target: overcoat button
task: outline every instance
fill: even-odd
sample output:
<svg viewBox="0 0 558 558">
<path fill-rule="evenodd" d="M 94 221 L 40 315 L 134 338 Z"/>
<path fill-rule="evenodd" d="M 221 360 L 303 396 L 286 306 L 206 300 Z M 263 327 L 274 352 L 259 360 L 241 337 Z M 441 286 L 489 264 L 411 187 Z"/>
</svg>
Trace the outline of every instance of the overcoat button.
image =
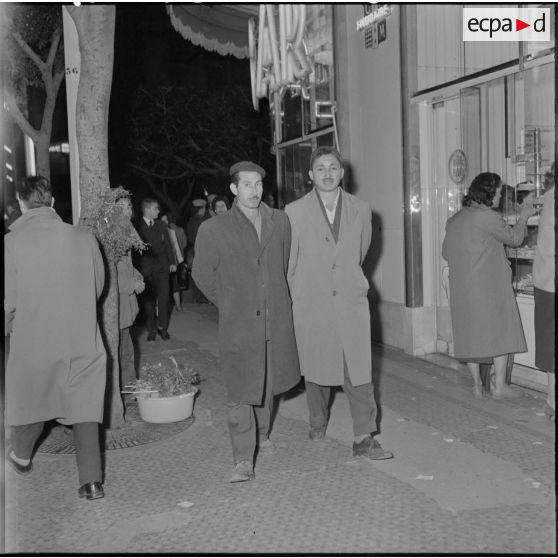
<svg viewBox="0 0 558 558">
<path fill-rule="evenodd" d="M 256 315 L 259 316 L 260 316 L 261 312 L 258 310 L 257 312 L 256 310 Z"/>
</svg>

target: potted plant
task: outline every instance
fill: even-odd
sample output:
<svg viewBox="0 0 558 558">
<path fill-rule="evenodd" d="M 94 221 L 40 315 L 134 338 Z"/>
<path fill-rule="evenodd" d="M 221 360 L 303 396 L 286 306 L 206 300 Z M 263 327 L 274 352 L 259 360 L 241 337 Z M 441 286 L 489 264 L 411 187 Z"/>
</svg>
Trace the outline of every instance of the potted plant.
<svg viewBox="0 0 558 558">
<path fill-rule="evenodd" d="M 174 357 L 163 357 L 159 362 L 147 362 L 142 365 L 139 379 L 125 386 L 121 393 L 133 393 L 137 399 L 141 418 L 147 422 L 156 423 L 165 423 L 183 420 L 191 416 L 193 408 L 194 397 L 198 390 L 195 386 L 200 383 L 201 379 L 198 372 L 192 368 L 178 362 Z"/>
</svg>

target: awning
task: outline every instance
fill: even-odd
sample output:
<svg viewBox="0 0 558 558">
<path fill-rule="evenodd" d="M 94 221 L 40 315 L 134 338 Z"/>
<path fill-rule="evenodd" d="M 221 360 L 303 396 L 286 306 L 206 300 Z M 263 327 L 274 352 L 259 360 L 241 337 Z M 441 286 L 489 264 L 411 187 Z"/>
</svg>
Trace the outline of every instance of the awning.
<svg viewBox="0 0 558 558">
<path fill-rule="evenodd" d="M 174 29 L 189 41 L 210 51 L 214 51 L 222 55 L 232 55 L 238 58 L 248 58 L 248 20 L 252 17 L 257 19 L 259 11 L 259 4 L 214 4 L 210 6 L 199 4 L 171 4 L 166 7 Z"/>
</svg>

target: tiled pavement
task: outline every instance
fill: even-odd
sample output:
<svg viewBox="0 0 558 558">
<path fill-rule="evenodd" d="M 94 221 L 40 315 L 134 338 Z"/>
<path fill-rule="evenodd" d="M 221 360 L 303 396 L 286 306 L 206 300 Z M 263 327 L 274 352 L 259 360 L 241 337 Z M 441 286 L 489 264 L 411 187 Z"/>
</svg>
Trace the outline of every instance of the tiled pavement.
<svg viewBox="0 0 558 558">
<path fill-rule="evenodd" d="M 308 441 L 304 394 L 297 389 L 281 400 L 272 435 L 277 451 L 256 458 L 256 481 L 233 485 L 226 483 L 232 466 L 230 444 L 225 422 L 224 390 L 218 369 L 215 310 L 210 305 L 187 305 L 184 313 L 172 315 L 171 342 L 140 343 L 143 351 L 151 356 L 166 351 L 183 351 L 205 378 L 195 405 L 195 424 L 180 433 L 146 445 L 106 452 L 106 498 L 90 502 L 77 498 L 77 477 L 74 456 L 36 453 L 34 474 L 24 479 L 6 470 L 6 553 L 178 553 L 246 553 L 377 553 L 461 553 L 532 554 L 555 553 L 554 423 L 548 423 L 538 412 L 544 396 L 524 389 L 524 397 L 512 401 L 476 400 L 471 397 L 468 376 L 385 348 L 374 347 L 374 367 L 381 408 L 381 443 L 395 452 L 395 459 L 376 463 L 351 456 L 350 416 L 344 394 L 337 392 L 325 441 Z"/>
</svg>

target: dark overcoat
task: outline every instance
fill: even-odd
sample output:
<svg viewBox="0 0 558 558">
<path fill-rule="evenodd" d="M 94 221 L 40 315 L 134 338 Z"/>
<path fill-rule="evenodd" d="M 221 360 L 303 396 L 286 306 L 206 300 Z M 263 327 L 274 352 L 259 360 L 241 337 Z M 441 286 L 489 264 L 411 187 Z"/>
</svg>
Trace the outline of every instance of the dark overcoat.
<svg viewBox="0 0 558 558">
<path fill-rule="evenodd" d="M 95 237 L 88 232 L 63 222 L 51 208 L 40 207 L 27 212 L 11 226 L 11 232 L 5 236 L 5 311 L 6 333 L 11 333 L 5 383 L 7 420 L 9 425 L 22 425 L 56 419 L 65 424 L 84 422 L 102 422 L 106 374 L 106 355 L 98 325 L 96 306 L 104 284 L 104 265 Z"/>
<path fill-rule="evenodd" d="M 521 222 L 514 227 L 507 226 L 501 214 L 486 206 L 474 207 L 464 207 L 447 221 L 446 232 L 442 248 L 442 256 L 449 263 L 450 305 L 455 357 L 466 361 L 470 357 L 478 358 L 499 356 L 504 354 L 525 352 L 527 348 L 518 308 L 512 286 L 512 276 L 510 262 L 506 256 L 504 245 L 519 247 L 526 233 L 526 227 Z"/>
<path fill-rule="evenodd" d="M 371 243 L 372 229 L 372 216 L 369 204 L 344 191 L 340 191 L 341 214 L 338 241 L 335 241 L 320 205 L 317 192 L 313 190 L 305 196 L 287 205 L 285 209 L 292 225 L 292 241 L 288 276 L 293 302 L 294 323 L 302 375 L 309 381 L 322 385 L 344 385 L 344 357 L 352 385 L 356 386 L 371 382 L 372 377 L 370 315 L 367 294 L 370 287 L 361 267 Z"/>
<path fill-rule="evenodd" d="M 202 222 L 196 240 L 192 274 L 197 285 L 219 310 L 219 341 L 221 364 L 230 403 L 261 404 L 264 393 L 266 337 L 271 340 L 271 371 L 273 394 L 279 394 L 296 385 L 300 379 L 300 373 L 292 319 L 291 300 L 288 289 L 287 274 L 291 236 L 288 218 L 283 212 L 261 204 L 261 243 L 254 227 L 234 202 L 231 211 Z"/>
</svg>

